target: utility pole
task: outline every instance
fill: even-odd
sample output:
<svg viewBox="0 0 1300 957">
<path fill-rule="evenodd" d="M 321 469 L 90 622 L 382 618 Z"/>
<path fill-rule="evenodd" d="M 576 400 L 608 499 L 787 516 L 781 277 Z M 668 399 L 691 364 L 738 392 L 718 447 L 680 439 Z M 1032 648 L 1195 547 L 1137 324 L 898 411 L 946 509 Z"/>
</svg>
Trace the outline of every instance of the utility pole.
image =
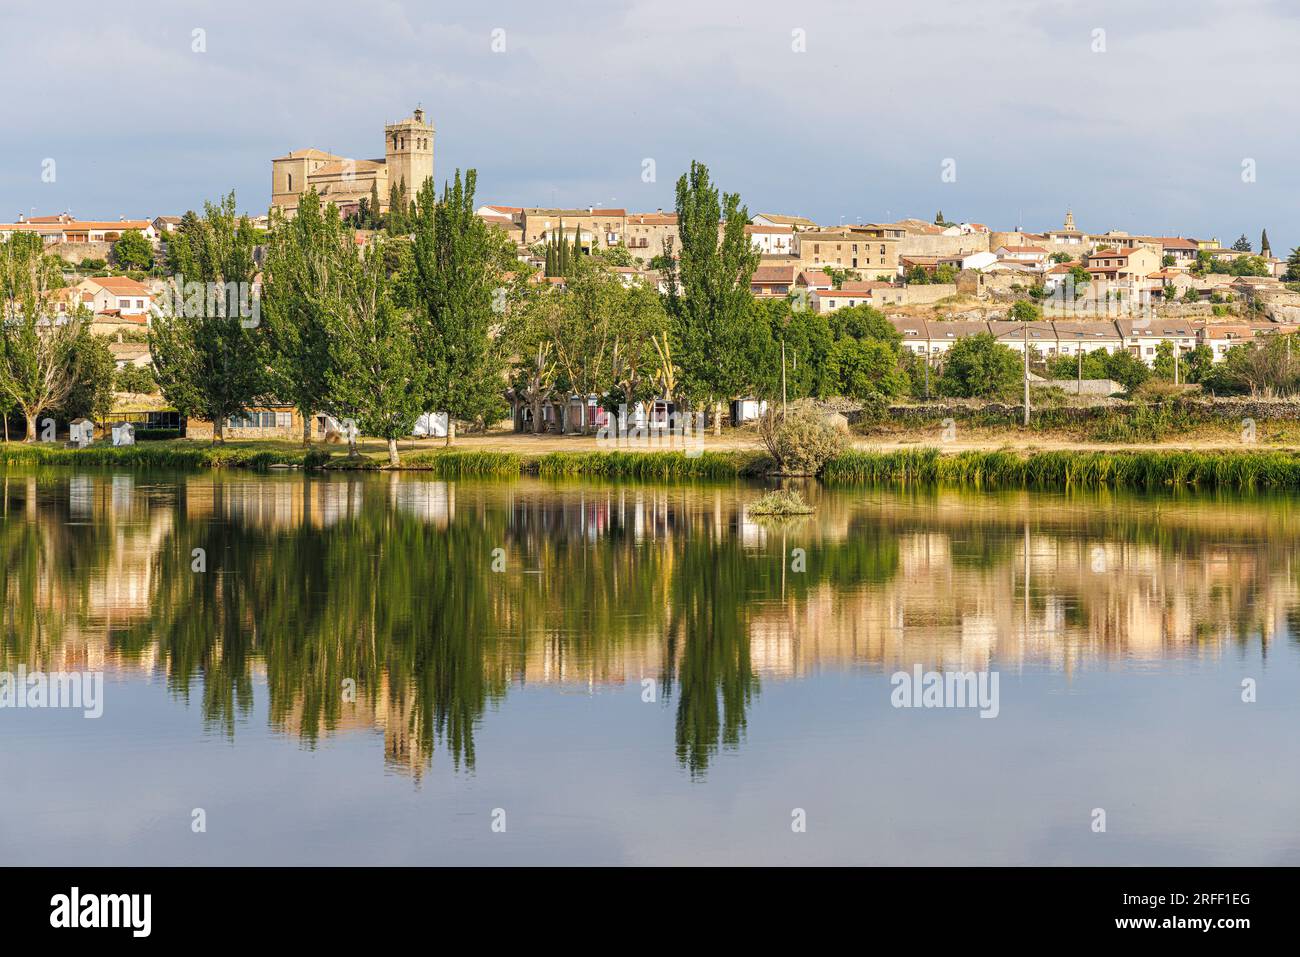
<svg viewBox="0 0 1300 957">
<path fill-rule="evenodd" d="M 1024 408 L 1023 426 L 1027 429 L 1030 423 L 1030 395 L 1029 362 L 1029 324 L 1026 320 L 1024 327 Z"/>
<path fill-rule="evenodd" d="M 1179 369 L 1180 345 L 1175 342 L 1173 351 L 1174 363 L 1174 384 L 1179 385 Z"/>
<path fill-rule="evenodd" d="M 1077 394 L 1082 395 L 1082 369 L 1083 353 L 1084 351 L 1081 344 L 1078 345 L 1078 361 L 1077 384 Z"/>
</svg>

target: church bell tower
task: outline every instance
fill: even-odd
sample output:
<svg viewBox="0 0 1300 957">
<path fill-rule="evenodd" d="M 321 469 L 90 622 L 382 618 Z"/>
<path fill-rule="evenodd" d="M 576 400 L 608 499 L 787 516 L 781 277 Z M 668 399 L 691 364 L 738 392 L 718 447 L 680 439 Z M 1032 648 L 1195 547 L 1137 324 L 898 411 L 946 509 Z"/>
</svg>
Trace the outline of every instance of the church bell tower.
<svg viewBox="0 0 1300 957">
<path fill-rule="evenodd" d="M 417 107 L 411 117 L 385 126 L 385 164 L 390 188 L 404 183 L 408 199 L 412 201 L 426 181 L 433 180 L 434 128 L 431 122 L 426 122 L 424 111 Z M 380 201 L 387 205 L 388 196 L 383 196 Z"/>
</svg>

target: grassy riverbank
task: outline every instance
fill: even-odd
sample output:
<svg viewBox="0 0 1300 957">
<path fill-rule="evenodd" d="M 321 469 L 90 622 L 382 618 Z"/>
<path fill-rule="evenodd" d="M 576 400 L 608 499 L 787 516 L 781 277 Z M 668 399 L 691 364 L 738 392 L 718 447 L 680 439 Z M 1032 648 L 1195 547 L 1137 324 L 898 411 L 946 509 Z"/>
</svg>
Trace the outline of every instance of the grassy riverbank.
<svg viewBox="0 0 1300 957">
<path fill-rule="evenodd" d="M 0 445 L 0 465 L 67 465 L 81 467 L 106 467 L 140 469 L 244 468 L 262 470 L 277 466 L 310 467 L 317 466 L 329 456 L 319 450 L 307 450 L 299 447 L 295 450 L 250 443 L 238 445 L 214 446 L 180 440 L 153 442 L 121 447 L 104 444 L 82 449 L 71 448 L 53 443 L 20 444 L 12 443 Z"/>
<path fill-rule="evenodd" d="M 990 489 L 1021 488 L 1046 489 L 1103 488 L 1146 490 L 1173 487 L 1244 490 L 1263 489 L 1300 489 L 1300 453 L 1276 451 L 1197 451 L 1185 450 L 1099 451 L 966 451 L 948 454 L 934 448 L 879 452 L 852 450 L 829 462 L 821 475 L 824 483 L 837 486 L 858 484 L 947 486 Z"/>
<path fill-rule="evenodd" d="M 1105 449 L 978 449 L 952 450 L 913 447 L 900 449 L 851 449 L 827 463 L 820 477 L 827 485 L 941 486 L 996 489 L 1019 488 L 1047 489 L 1102 488 L 1145 490 L 1172 487 L 1243 490 L 1262 489 L 1300 489 L 1300 452 L 1262 449 Z M 545 478 L 585 477 L 647 481 L 723 481 L 764 476 L 772 462 L 758 449 L 724 449 L 688 456 L 679 451 L 511 451 L 483 448 L 444 448 L 440 446 L 410 449 L 403 454 L 400 469 L 425 472 L 446 478 L 539 476 Z M 351 460 L 340 447 L 307 449 L 292 443 L 249 442 L 215 446 L 178 439 L 118 448 L 103 444 L 80 450 L 42 443 L 0 445 L 0 464 L 188 470 L 238 468 L 262 471 L 280 467 L 341 470 L 388 469 L 382 444 L 362 444 L 359 457 Z"/>
<path fill-rule="evenodd" d="M 690 456 L 678 451 L 559 451 L 540 453 L 435 447 L 406 451 L 398 469 L 433 473 L 441 477 L 514 477 L 525 474 L 553 478 L 576 477 L 661 481 L 678 480 L 722 480 L 761 475 L 766 470 L 767 456 L 752 450 L 713 451 Z M 123 448 L 100 444 L 82 450 L 49 443 L 24 444 L 12 443 L 0 447 L 0 465 L 58 465 L 139 469 L 168 469 L 241 468 L 261 471 L 281 467 L 340 470 L 387 470 L 386 448 L 370 442 L 360 443 L 358 458 L 350 458 L 340 447 L 304 449 L 301 445 L 279 442 L 254 442 L 211 445 L 182 440 L 144 443 Z"/>
</svg>

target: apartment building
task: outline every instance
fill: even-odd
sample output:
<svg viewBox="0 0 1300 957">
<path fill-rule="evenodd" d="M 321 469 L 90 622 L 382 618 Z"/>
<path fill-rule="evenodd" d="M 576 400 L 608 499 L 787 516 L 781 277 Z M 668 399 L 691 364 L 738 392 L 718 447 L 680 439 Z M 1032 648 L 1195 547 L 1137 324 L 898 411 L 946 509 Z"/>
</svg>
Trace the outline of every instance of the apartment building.
<svg viewBox="0 0 1300 957">
<path fill-rule="evenodd" d="M 866 280 L 891 280 L 898 274 L 899 260 L 899 242 L 896 238 L 872 234 L 864 229 L 846 228 L 831 230 L 806 230 L 793 233 L 793 253 L 798 259 L 801 270 L 814 270 L 828 267 L 855 271 Z"/>
</svg>

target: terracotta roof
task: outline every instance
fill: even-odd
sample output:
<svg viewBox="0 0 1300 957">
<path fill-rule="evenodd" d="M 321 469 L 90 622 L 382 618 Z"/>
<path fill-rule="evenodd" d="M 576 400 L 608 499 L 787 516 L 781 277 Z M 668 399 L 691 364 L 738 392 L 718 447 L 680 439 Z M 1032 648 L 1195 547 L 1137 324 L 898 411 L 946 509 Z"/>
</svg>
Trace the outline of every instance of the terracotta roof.
<svg viewBox="0 0 1300 957">
<path fill-rule="evenodd" d="M 669 226 L 677 226 L 677 215 L 673 213 L 638 213 L 628 215 L 628 225 Z"/>
<path fill-rule="evenodd" d="M 819 270 L 804 270 L 799 273 L 797 279 L 803 281 L 806 286 L 830 286 L 833 281 L 829 275 Z"/>
<path fill-rule="evenodd" d="M 121 296 L 151 296 L 149 289 L 141 283 L 126 276 L 94 277 L 85 281 L 98 285 L 110 293 Z"/>
<path fill-rule="evenodd" d="M 293 151 L 281 157 L 275 158 L 278 160 L 301 159 L 338 159 L 334 155 L 315 148 L 308 148 Z"/>
<path fill-rule="evenodd" d="M 327 163 L 316 169 L 311 171 L 309 175 L 316 176 L 332 175 L 337 173 L 346 174 L 350 169 L 352 172 L 373 171 L 385 165 L 383 161 L 369 160 L 335 160 Z"/>
<path fill-rule="evenodd" d="M 805 217 L 780 214 L 766 213 L 756 214 L 775 223 L 782 225 L 816 226 L 817 224 L 811 220 Z"/>
<path fill-rule="evenodd" d="M 794 279 L 794 266 L 772 265 L 774 266 L 759 266 L 755 271 L 751 281 L 755 283 L 791 283 Z"/>
</svg>

